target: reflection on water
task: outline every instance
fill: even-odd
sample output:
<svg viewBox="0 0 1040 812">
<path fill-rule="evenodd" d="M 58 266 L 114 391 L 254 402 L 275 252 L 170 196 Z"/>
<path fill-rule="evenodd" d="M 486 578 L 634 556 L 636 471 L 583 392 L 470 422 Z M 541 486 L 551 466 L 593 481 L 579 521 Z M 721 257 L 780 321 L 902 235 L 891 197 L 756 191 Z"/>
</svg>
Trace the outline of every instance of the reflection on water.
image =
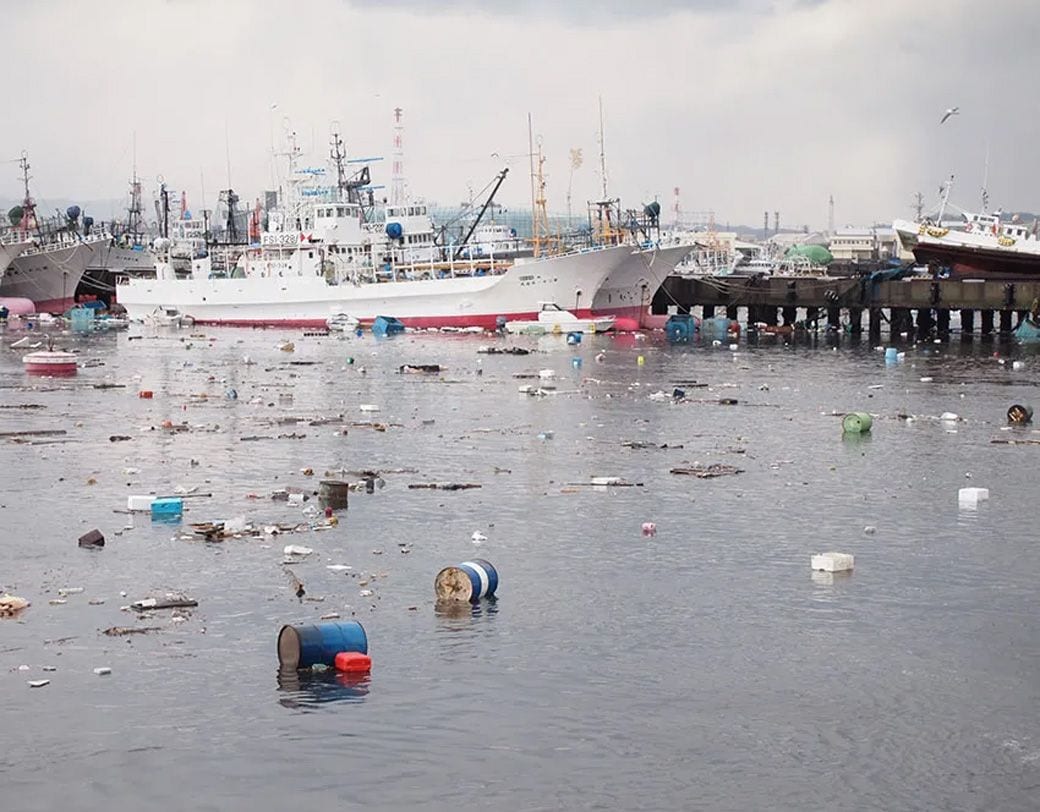
<svg viewBox="0 0 1040 812">
<path fill-rule="evenodd" d="M 811 573 L 811 580 L 815 585 L 830 587 L 842 582 L 850 579 L 854 573 L 850 570 L 832 572 L 813 570 Z M 829 593 L 815 593 L 815 596 L 824 595 Z"/>
<path fill-rule="evenodd" d="M 295 709 L 313 709 L 329 703 L 361 703 L 369 693 L 371 681 L 371 674 L 354 674 L 342 672 L 332 669 L 293 670 L 279 669 L 277 673 L 278 691 L 288 695 L 279 697 L 279 704 L 285 707 Z"/>
<path fill-rule="evenodd" d="M 436 616 L 446 622 L 441 624 L 440 629 L 448 631 L 454 631 L 473 627 L 472 621 L 492 618 L 498 613 L 497 600 L 496 596 L 489 596 L 475 603 L 471 603 L 464 601 L 436 601 L 434 608 Z M 455 623 L 451 621 L 464 621 L 461 623 Z"/>
</svg>

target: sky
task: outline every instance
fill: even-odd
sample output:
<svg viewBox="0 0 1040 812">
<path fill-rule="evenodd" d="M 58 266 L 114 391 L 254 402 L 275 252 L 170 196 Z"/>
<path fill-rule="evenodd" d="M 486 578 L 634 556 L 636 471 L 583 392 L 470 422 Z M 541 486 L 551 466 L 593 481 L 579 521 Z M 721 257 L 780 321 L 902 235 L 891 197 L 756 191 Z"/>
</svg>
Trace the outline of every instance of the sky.
<svg viewBox="0 0 1040 812">
<path fill-rule="evenodd" d="M 21 197 L 16 158 L 28 151 L 38 200 L 121 200 L 135 160 L 149 200 L 161 176 L 195 207 L 214 207 L 219 190 L 231 184 L 246 202 L 273 185 L 286 132 L 292 130 L 312 166 L 325 161 L 331 126 L 338 126 L 351 157 L 384 156 L 374 167 L 374 183 L 390 184 L 394 107 L 404 109 L 405 174 L 412 194 L 447 205 L 478 195 L 504 165 L 512 170 L 496 201 L 518 208 L 530 206 L 528 115 L 543 153 L 549 209 L 565 212 L 569 187 L 574 213 L 601 194 L 598 100 L 602 99 L 608 193 L 630 208 L 658 199 L 669 222 L 677 188 L 684 218 L 712 210 L 718 223 L 759 225 L 764 211 L 780 213 L 781 226 L 825 228 L 832 194 L 836 225 L 864 225 L 912 215 L 915 192 L 931 206 L 944 179 L 956 176 L 952 201 L 977 209 L 984 178 L 992 206 L 1012 210 L 1040 209 L 1040 97 L 1033 84 L 1040 71 L 1040 4 L 997 0 L 984 4 L 959 0 L 659 0 L 653 3 L 576 0 L 294 0 L 40 0 L 4 4 L 0 48 L 6 82 L 0 144 L 0 200 Z M 961 112 L 940 126 L 944 109 L 957 105 Z M 582 165 L 572 170 L 573 149 L 582 149 Z"/>
</svg>

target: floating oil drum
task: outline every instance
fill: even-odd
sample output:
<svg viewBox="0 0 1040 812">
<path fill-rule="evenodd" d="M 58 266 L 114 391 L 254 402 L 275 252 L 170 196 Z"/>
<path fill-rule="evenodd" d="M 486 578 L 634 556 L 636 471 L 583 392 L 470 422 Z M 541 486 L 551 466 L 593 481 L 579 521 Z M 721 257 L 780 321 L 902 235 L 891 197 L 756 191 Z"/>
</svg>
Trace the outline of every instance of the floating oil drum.
<svg viewBox="0 0 1040 812">
<path fill-rule="evenodd" d="M 368 653 L 367 634 L 358 621 L 333 621 L 314 624 L 292 625 L 283 626 L 278 637 L 277 648 L 281 668 L 289 670 L 307 669 L 316 664 L 322 664 L 330 668 L 334 666 L 336 657 L 341 652 L 356 652 L 364 654 Z"/>
<path fill-rule="evenodd" d="M 498 575 L 496 569 L 487 560 L 476 559 L 442 569 L 435 578 L 435 593 L 438 601 L 466 601 L 474 603 L 485 597 L 493 597 L 498 585 Z"/>
<path fill-rule="evenodd" d="M 320 482 L 319 495 L 319 500 L 323 507 L 329 507 L 335 509 L 347 509 L 349 493 L 350 483 L 344 481 L 332 480 L 323 480 Z"/>
<path fill-rule="evenodd" d="M 1009 423 L 1016 424 L 1027 424 L 1032 422 L 1033 412 L 1033 407 L 1014 403 L 1007 411 L 1007 418 Z"/>
<path fill-rule="evenodd" d="M 870 414 L 863 412 L 850 412 L 844 416 L 842 424 L 844 432 L 854 434 L 869 432 L 872 426 L 872 418 Z"/>
</svg>

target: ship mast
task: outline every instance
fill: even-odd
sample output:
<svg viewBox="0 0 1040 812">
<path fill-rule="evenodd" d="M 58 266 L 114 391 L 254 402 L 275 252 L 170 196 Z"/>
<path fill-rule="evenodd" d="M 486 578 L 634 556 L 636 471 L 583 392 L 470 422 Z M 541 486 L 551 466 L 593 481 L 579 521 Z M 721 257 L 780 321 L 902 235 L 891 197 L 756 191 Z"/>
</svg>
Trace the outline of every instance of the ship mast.
<svg viewBox="0 0 1040 812">
<path fill-rule="evenodd" d="M 989 160 L 990 154 L 989 141 L 987 140 L 986 145 L 984 167 L 984 176 L 981 191 L 982 213 L 986 214 L 989 213 L 988 177 L 989 169 Z"/>
<path fill-rule="evenodd" d="M 533 211 L 533 244 L 535 257 L 541 256 L 543 243 L 548 244 L 550 240 L 545 190 L 544 164 L 545 160 L 542 150 L 541 140 L 539 137 L 537 145 L 535 188 L 535 195 Z"/>
<path fill-rule="evenodd" d="M 344 144 L 337 129 L 333 127 L 330 140 L 330 156 L 335 167 L 337 183 L 337 196 L 339 200 L 343 201 L 343 192 L 346 188 L 347 184 L 346 171 L 345 172 L 344 162 L 346 155 L 344 149 Z"/>
<path fill-rule="evenodd" d="M 529 136 L 529 151 L 528 155 L 530 164 L 531 204 L 532 230 L 532 241 L 534 248 L 534 257 L 539 256 L 538 228 L 537 211 L 537 202 L 535 167 L 535 157 L 533 139 L 533 126 L 531 112 L 528 113 Z"/>
<path fill-rule="evenodd" d="M 126 231 L 135 242 L 142 232 L 141 224 L 142 220 L 142 200 L 141 183 L 136 171 L 136 134 L 134 132 L 132 142 L 132 175 L 130 185 L 130 197 L 127 211 L 128 215 Z"/>
<path fill-rule="evenodd" d="M 602 187 L 602 200 L 607 202 L 608 196 L 608 184 L 605 160 L 605 142 L 603 116 L 603 107 L 602 98 L 600 95 L 599 100 L 599 128 L 600 164 Z"/>
<path fill-rule="evenodd" d="M 393 160 L 390 205 L 404 205 L 407 201 L 406 183 L 404 173 L 403 128 L 402 118 L 403 108 L 395 107 L 394 112 Z"/>
<path fill-rule="evenodd" d="M 599 134 L 601 187 L 602 191 L 600 200 L 596 203 L 597 213 L 598 237 L 602 244 L 613 244 L 621 234 L 615 234 L 614 225 L 613 206 L 614 202 L 608 196 L 608 180 L 605 157 L 605 138 L 602 97 L 599 96 Z M 620 222 L 620 200 L 618 204 L 618 222 Z"/>
<path fill-rule="evenodd" d="M 954 180 L 954 175 L 951 174 L 949 178 L 944 184 L 942 190 L 942 194 L 940 206 L 937 217 L 936 224 L 941 227 L 945 211 Z"/>
<path fill-rule="evenodd" d="M 24 193 L 22 205 L 22 215 L 17 227 L 24 232 L 28 232 L 33 229 L 38 229 L 38 223 L 35 212 L 35 202 L 30 193 L 29 181 L 32 177 L 29 173 L 30 167 L 27 151 L 23 151 L 19 162 L 22 172 L 22 178 Z"/>
</svg>

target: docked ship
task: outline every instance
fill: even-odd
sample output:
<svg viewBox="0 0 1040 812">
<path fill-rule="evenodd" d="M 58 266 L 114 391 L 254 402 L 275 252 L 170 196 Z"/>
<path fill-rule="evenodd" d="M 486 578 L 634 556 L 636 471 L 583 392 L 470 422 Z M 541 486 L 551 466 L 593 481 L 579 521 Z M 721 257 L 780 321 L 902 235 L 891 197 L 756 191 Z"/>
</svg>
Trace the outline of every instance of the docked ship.
<svg viewBox="0 0 1040 812">
<path fill-rule="evenodd" d="M 631 246 L 593 247 L 552 256 L 499 260 L 495 258 L 464 258 L 433 242 L 425 205 L 405 200 L 393 200 L 381 225 L 366 221 L 362 205 L 336 188 L 330 196 L 317 193 L 313 182 L 319 171 L 297 166 L 298 151 L 291 146 L 286 186 L 277 209 L 269 212 L 267 227 L 260 235 L 259 244 L 242 251 L 228 271 L 214 271 L 215 252 L 192 260 L 190 276 L 178 279 L 169 262 L 158 262 L 154 278 L 123 278 L 117 288 L 117 298 L 132 319 L 142 319 L 158 308 L 174 308 L 200 324 L 251 326 L 325 327 L 327 319 L 342 313 L 365 323 L 381 315 L 394 316 L 409 327 L 479 327 L 493 330 L 508 321 L 536 318 L 543 302 L 552 302 L 580 317 L 591 316 L 593 297 L 607 276 L 630 258 Z"/>
<path fill-rule="evenodd" d="M 75 291 L 91 258 L 110 238 L 104 233 L 89 234 L 89 226 L 84 219 L 84 233 L 80 233 L 79 206 L 72 206 L 66 211 L 68 222 L 41 224 L 36 215 L 35 204 L 29 190 L 29 162 L 24 152 L 21 161 L 25 196 L 22 205 L 14 207 L 8 214 L 13 226 L 6 238 L 16 243 L 29 243 L 13 260 L 0 279 L 0 297 L 24 298 L 32 300 L 38 312 L 63 313 L 75 303 Z"/>
</svg>

